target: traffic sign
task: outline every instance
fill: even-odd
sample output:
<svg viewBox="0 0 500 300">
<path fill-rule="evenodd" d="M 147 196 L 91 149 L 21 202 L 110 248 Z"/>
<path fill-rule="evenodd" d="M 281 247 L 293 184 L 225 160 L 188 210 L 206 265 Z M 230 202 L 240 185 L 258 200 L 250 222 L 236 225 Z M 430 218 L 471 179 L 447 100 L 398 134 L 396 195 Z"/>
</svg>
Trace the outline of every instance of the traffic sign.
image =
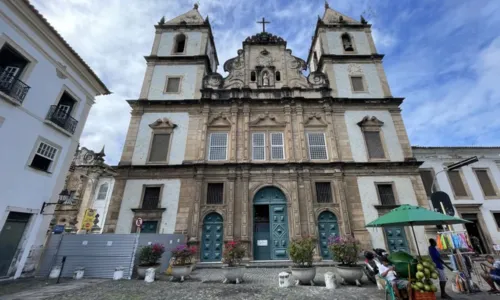
<svg viewBox="0 0 500 300">
<path fill-rule="evenodd" d="M 142 218 L 137 218 L 135 223 L 137 227 L 141 227 L 143 223 L 143 222 Z"/>
</svg>

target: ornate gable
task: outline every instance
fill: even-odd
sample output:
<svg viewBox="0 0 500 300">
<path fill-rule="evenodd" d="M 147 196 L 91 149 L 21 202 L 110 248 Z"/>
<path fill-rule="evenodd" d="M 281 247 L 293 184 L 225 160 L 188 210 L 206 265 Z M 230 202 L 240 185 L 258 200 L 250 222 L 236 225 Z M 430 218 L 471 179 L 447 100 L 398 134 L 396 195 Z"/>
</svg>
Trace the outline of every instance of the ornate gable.
<svg viewBox="0 0 500 300">
<path fill-rule="evenodd" d="M 383 124 L 385 123 L 381 121 L 374 116 L 370 117 L 369 116 L 365 116 L 361 121 L 356 124 L 364 129 L 366 129 L 379 130 L 381 126 L 385 125 Z"/>
<path fill-rule="evenodd" d="M 274 127 L 276 127 L 285 126 L 285 122 L 282 122 L 278 120 L 276 116 L 272 115 L 271 115 L 267 112 L 259 115 L 253 119 L 250 123 L 251 126 Z"/>
<path fill-rule="evenodd" d="M 172 130 L 178 126 L 172 122 L 167 118 L 161 118 L 159 119 L 158 119 L 154 122 L 150 124 L 149 123 L 149 127 L 155 130 L 168 129 Z"/>
<path fill-rule="evenodd" d="M 231 126 L 231 123 L 227 116 L 222 113 L 218 113 L 210 118 L 208 124 L 209 126 L 214 127 L 226 127 Z"/>
<path fill-rule="evenodd" d="M 305 118 L 304 123 L 305 126 L 312 127 L 322 127 L 327 126 L 327 123 L 321 115 L 322 114 L 316 113 L 309 115 Z"/>
</svg>

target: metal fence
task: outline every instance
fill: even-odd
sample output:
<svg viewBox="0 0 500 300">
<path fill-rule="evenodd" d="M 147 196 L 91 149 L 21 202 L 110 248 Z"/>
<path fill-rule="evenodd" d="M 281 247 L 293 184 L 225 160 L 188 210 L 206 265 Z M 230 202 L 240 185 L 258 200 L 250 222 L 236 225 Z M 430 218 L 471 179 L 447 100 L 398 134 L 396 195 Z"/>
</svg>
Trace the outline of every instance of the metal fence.
<svg viewBox="0 0 500 300">
<path fill-rule="evenodd" d="M 63 257 L 67 257 L 62 272 L 62 277 L 71 277 L 76 268 L 81 267 L 85 268 L 85 277 L 98 278 L 112 278 L 116 267 L 124 267 L 124 278 L 132 278 L 134 267 L 138 261 L 138 256 L 140 247 L 155 243 L 162 243 L 165 247 L 165 252 L 162 257 L 160 271 L 162 272 L 168 267 L 168 263 L 171 257 L 170 250 L 181 244 L 186 243 L 186 236 L 178 234 L 104 234 L 64 235 L 52 235 L 47 242 L 37 270 L 37 276 L 48 276 L 53 266 L 61 266 Z"/>
</svg>

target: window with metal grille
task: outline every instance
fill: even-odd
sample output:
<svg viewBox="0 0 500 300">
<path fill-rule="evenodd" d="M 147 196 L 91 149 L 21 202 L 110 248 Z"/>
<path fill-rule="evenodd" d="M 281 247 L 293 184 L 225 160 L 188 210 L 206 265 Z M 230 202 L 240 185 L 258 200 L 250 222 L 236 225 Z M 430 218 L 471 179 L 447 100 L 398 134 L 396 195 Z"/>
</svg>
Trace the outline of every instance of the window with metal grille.
<svg viewBox="0 0 500 300">
<path fill-rule="evenodd" d="M 432 170 L 419 170 L 420 175 L 426 192 L 427 196 L 430 197 L 432 193 L 431 187 L 432 187 L 434 176 Z"/>
<path fill-rule="evenodd" d="M 149 160 L 151 162 L 165 162 L 167 159 L 169 145 L 170 139 L 170 134 L 154 134 L 152 143 L 151 148 Z"/>
<path fill-rule="evenodd" d="M 362 77 L 360 76 L 353 76 L 352 75 L 351 80 L 353 91 L 358 92 L 360 92 L 365 91 L 365 90 Z"/>
<path fill-rule="evenodd" d="M 208 183 L 207 188 L 207 204 L 223 204 L 223 192 L 224 184 L 222 183 Z"/>
<path fill-rule="evenodd" d="M 46 143 L 42 142 L 40 142 L 38 146 L 37 150 L 30 164 L 30 166 L 36 169 L 37 169 L 48 172 L 49 171 L 57 153 L 57 148 L 54 147 Z"/>
<path fill-rule="evenodd" d="M 105 200 L 107 195 L 109 184 L 107 183 L 105 183 L 101 185 L 98 192 L 97 200 Z"/>
<path fill-rule="evenodd" d="M 448 174 L 449 179 L 453 189 L 455 196 L 464 197 L 468 196 L 465 186 L 463 182 L 459 171 L 449 171 Z"/>
<path fill-rule="evenodd" d="M 382 205 L 396 205 L 396 202 L 392 184 L 378 184 L 377 187 L 379 195 L 380 200 Z"/>
<path fill-rule="evenodd" d="M 475 172 L 481 187 L 485 196 L 496 196 L 496 192 L 490 177 L 487 171 L 487 170 L 474 170 Z"/>
<path fill-rule="evenodd" d="M 309 155 L 311 160 L 321 160 L 328 159 L 326 148 L 326 144 L 325 137 L 324 133 L 307 133 L 309 149 Z"/>
<path fill-rule="evenodd" d="M 271 146 L 271 159 L 274 160 L 281 160 L 285 158 L 284 155 L 284 142 L 283 133 L 272 133 L 270 134 Z"/>
<path fill-rule="evenodd" d="M 159 204 L 160 195 L 161 187 L 146 187 L 144 191 L 142 206 L 143 209 L 154 209 L 158 208 Z"/>
<path fill-rule="evenodd" d="M 331 186 L 329 182 L 318 182 L 314 185 L 316 185 L 316 190 L 317 202 L 320 203 L 332 203 L 333 201 L 331 189 Z"/>
<path fill-rule="evenodd" d="M 167 80 L 166 88 L 165 92 L 168 93 L 178 93 L 180 88 L 180 84 L 181 78 L 179 77 L 168 77 Z"/>
<path fill-rule="evenodd" d="M 253 133 L 252 136 L 252 154 L 253 160 L 265 160 L 265 133 Z"/>
<path fill-rule="evenodd" d="M 498 228 L 500 228 L 500 213 L 498 212 L 494 212 L 496 213 L 493 213 L 494 218 L 496 222 Z"/>
<path fill-rule="evenodd" d="M 369 158 L 385 158 L 385 155 L 380 135 L 380 132 L 376 131 L 363 131 L 367 147 Z"/>
<path fill-rule="evenodd" d="M 226 133 L 212 133 L 210 134 L 209 155 L 209 160 L 213 161 L 218 160 L 226 160 L 227 158 L 227 142 L 228 134 Z"/>
</svg>

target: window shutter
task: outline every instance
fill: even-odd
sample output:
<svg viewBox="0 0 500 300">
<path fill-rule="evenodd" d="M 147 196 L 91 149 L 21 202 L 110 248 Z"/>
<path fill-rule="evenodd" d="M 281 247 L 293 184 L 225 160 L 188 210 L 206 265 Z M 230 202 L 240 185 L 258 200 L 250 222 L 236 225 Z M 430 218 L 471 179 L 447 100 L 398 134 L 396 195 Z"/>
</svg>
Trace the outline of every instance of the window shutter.
<svg viewBox="0 0 500 300">
<path fill-rule="evenodd" d="M 271 159 L 280 160 L 284 159 L 284 142 L 283 133 L 271 133 Z"/>
<path fill-rule="evenodd" d="M 331 203 L 333 202 L 331 190 L 331 186 L 329 182 L 317 182 L 316 185 L 316 190 L 317 202 L 320 203 Z"/>
<path fill-rule="evenodd" d="M 456 196 L 464 197 L 468 196 L 468 195 L 461 177 L 459 171 L 449 171 L 448 174 L 453 190 Z"/>
<path fill-rule="evenodd" d="M 379 184 L 378 186 L 377 184 L 378 191 L 382 205 L 395 205 L 396 203 L 393 188 L 391 184 Z"/>
<path fill-rule="evenodd" d="M 491 180 L 488 174 L 487 170 L 475 170 L 476 175 L 480 184 L 482 189 L 485 196 L 496 196 L 496 192 Z"/>
<path fill-rule="evenodd" d="M 265 134 L 263 133 L 253 133 L 252 136 L 252 152 L 253 160 L 265 160 Z"/>
<path fill-rule="evenodd" d="M 222 183 L 208 183 L 207 188 L 207 204 L 223 204 L 223 194 L 224 184 Z"/>
<path fill-rule="evenodd" d="M 380 135 L 380 132 L 376 131 L 363 131 L 365 139 L 367 146 L 369 158 L 385 158 L 385 155 Z"/>
<path fill-rule="evenodd" d="M 166 92 L 172 93 L 176 93 L 179 92 L 180 80 L 180 78 L 178 77 L 170 77 L 167 79 L 167 83 Z"/>
<path fill-rule="evenodd" d="M 167 159 L 169 145 L 170 139 L 170 134 L 154 134 L 151 148 L 149 161 L 152 162 L 165 162 Z"/>
<path fill-rule="evenodd" d="M 362 77 L 358 76 L 352 76 L 351 79 L 353 91 L 359 92 L 360 91 L 365 91 L 365 89 L 363 83 Z"/>
<path fill-rule="evenodd" d="M 423 183 L 427 196 L 430 197 L 432 193 L 431 186 L 432 188 L 433 178 L 434 180 L 433 172 L 430 170 L 419 170 L 420 175 L 423 182 Z"/>
<path fill-rule="evenodd" d="M 310 158 L 311 160 L 320 159 L 328 159 L 327 155 L 325 137 L 324 133 L 309 133 L 307 134 L 308 138 L 309 148 Z"/>
<path fill-rule="evenodd" d="M 210 136 L 209 158 L 209 160 L 225 160 L 227 159 L 226 155 L 227 151 L 227 133 L 212 133 Z"/>
<path fill-rule="evenodd" d="M 159 203 L 160 193 L 161 188 L 159 187 L 146 187 L 144 191 L 143 201 L 142 206 L 143 209 L 155 209 L 159 207 Z"/>
</svg>

